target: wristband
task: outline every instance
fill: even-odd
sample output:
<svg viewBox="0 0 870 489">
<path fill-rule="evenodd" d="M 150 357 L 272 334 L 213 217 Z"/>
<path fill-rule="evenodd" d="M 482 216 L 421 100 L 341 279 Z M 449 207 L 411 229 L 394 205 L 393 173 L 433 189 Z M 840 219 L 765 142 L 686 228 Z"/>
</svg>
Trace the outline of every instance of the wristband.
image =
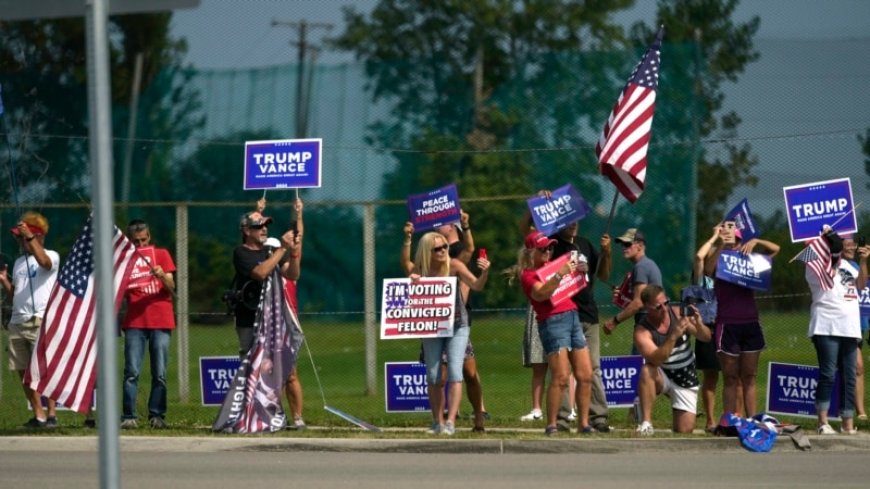
<svg viewBox="0 0 870 489">
<path fill-rule="evenodd" d="M 471 227 L 469 226 L 467 226 L 463 228 L 463 231 L 470 231 L 471 229 Z"/>
<path fill-rule="evenodd" d="M 30 242 L 31 241 L 35 238 L 35 235 L 30 237 L 24 238 L 26 242 L 27 241 Z"/>
<path fill-rule="evenodd" d="M 618 325 L 620 322 L 618 318 L 618 314 L 613 317 L 613 321 L 615 325 Z"/>
<path fill-rule="evenodd" d="M 299 253 L 295 253 L 291 251 L 289 255 L 290 258 L 297 258 L 301 255 Z"/>
</svg>

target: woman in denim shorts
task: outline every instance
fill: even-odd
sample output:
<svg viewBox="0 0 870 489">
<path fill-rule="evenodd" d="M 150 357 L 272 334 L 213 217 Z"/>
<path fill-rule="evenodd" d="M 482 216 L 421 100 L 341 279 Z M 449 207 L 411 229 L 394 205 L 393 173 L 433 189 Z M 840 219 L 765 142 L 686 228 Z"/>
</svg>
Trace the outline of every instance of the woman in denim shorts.
<svg viewBox="0 0 870 489">
<path fill-rule="evenodd" d="M 578 433 L 591 433 L 595 431 L 589 424 L 589 406 L 591 397 L 592 363 L 577 312 L 576 304 L 568 296 L 554 305 L 550 299 L 560 286 L 563 276 L 571 274 L 577 270 L 585 274 L 584 264 L 570 260 L 549 277 L 541 278 L 537 271 L 548 263 L 555 241 L 537 230 L 526 235 L 524 248 L 520 256 L 518 266 L 522 288 L 535 312 L 541 339 L 551 374 L 551 379 L 547 392 L 547 426 L 545 433 L 549 436 L 557 431 L 556 420 L 563 393 L 567 389 L 572 373 L 578 383 L 575 394 L 578 414 Z"/>
<path fill-rule="evenodd" d="M 429 399 L 434 421 L 430 433 L 452 435 L 455 431 L 455 421 L 462 397 L 463 366 L 469 334 L 468 316 L 461 295 L 457 290 L 456 297 L 453 337 L 447 338 L 423 338 L 424 359 L 426 364 Z M 481 272 L 480 277 L 475 277 L 461 260 L 450 258 L 448 252 L 449 245 L 444 237 L 436 232 L 430 232 L 423 235 L 418 242 L 413 269 L 409 277 L 413 281 L 417 281 L 424 277 L 444 277 L 455 276 L 460 281 L 465 283 L 474 291 L 482 290 L 487 280 L 490 262 L 484 258 L 479 258 L 476 263 Z M 438 387 L 441 381 L 441 358 L 445 351 L 447 356 L 448 410 L 446 421 L 442 407 L 444 405 L 443 390 Z"/>
</svg>

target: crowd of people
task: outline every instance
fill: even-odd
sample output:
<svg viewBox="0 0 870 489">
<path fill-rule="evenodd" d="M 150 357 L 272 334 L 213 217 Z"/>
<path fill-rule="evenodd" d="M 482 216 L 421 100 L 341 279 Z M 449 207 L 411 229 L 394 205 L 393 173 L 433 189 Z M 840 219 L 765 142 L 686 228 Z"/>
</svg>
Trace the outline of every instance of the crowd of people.
<svg viewBox="0 0 870 489">
<path fill-rule="evenodd" d="M 756 379 L 760 356 L 766 344 L 753 289 L 717 277 L 716 267 L 722 252 L 778 254 L 779 245 L 756 237 L 745 240 L 733 221 L 720 222 L 693 256 L 692 283 L 711 290 L 716 302 L 713 320 L 704 320 L 696 304 L 670 300 L 657 263 L 646 255 L 646 236 L 633 227 L 614 239 L 631 267 L 620 284 L 610 290 L 618 312 L 602 322 L 594 296 L 596 280 L 607 284 L 612 270 L 611 237 L 603 234 L 597 244 L 578 234 L 579 222 L 571 223 L 549 236 L 535 229 L 528 215 L 520 227 L 523 239 L 515 264 L 503 273 L 519 284 L 529 303 L 523 343 L 523 365 L 531 369 L 531 410 L 520 421 L 546 420 L 545 435 L 571 430 L 573 423 L 580 434 L 609 432 L 608 409 L 600 365 L 600 332 L 609 335 L 623 322 L 633 321 L 631 353 L 644 359 L 631 412 L 638 435 L 653 435 L 652 407 L 658 394 L 671 399 L 673 432 L 691 432 L 695 427 L 700 392 L 707 432 L 716 432 L 715 394 L 720 371 L 723 379 L 722 412 L 749 415 L 757 413 Z M 468 295 L 485 287 L 491 263 L 482 252 L 476 259 L 469 214 L 463 210 L 459 223 L 441 226 L 420 236 L 414 246 L 414 226 L 406 222 L 400 257 L 401 271 L 413 281 L 426 277 L 456 277 L 458 284 L 452 337 L 422 339 L 421 362 L 425 364 L 432 419 L 431 434 L 455 434 L 464 381 L 473 411 L 473 431 L 482 433 L 488 416 L 470 332 L 472 314 Z M 840 371 L 840 433 L 855 434 L 854 418 L 866 419 L 860 346 L 868 320 L 859 316 L 859 292 L 867 285 L 869 246 L 826 228 L 820 237 L 832 253 L 827 275 L 807 266 L 806 278 L 812 297 L 808 335 L 816 351 L 820 372 L 815 401 L 820 435 L 837 434 L 827 420 L 836 372 Z M 167 427 L 167 368 L 171 334 L 175 326 L 173 307 L 175 265 L 168 249 L 153 246 L 148 222 L 137 219 L 129 222 L 125 233 L 137 249 L 149 248 L 149 258 L 136 251 L 151 273 L 149 279 L 126 291 L 126 311 L 120 323 L 124 338 L 124 371 L 121 428 L 138 428 L 137 400 L 139 376 L 146 347 L 150 355 L 151 381 L 147 423 L 153 430 Z M 278 240 L 267 235 L 272 218 L 264 216 L 265 199 L 239 219 L 240 244 L 233 251 L 235 301 L 233 310 L 240 357 L 244 357 L 255 341 L 255 320 L 262 283 L 276 268 L 284 279 L 286 301 L 297 310 L 296 282 L 300 277 L 304 230 L 302 200 L 294 202 L 295 219 Z M 46 217 L 33 211 L 23 214 L 12 231 L 22 251 L 10 270 L 0 269 L 0 283 L 13 306 L 8 328 L 9 367 L 23 377 L 33 354 L 49 295 L 57 278 L 60 262 L 58 253 L 44 246 L 49 227 Z M 57 427 L 56 405 L 51 399 L 44 407 L 39 394 L 23 384 L 24 395 L 34 411 L 25 428 Z M 294 366 L 283 387 L 293 418 L 290 429 L 304 429 L 302 388 Z M 585 286 L 568 300 L 551 301 L 565 276 L 584 275 Z M 560 268 L 541 273 L 550 262 L 569 255 Z M 549 190 L 537 194 L 549 199 Z"/>
</svg>

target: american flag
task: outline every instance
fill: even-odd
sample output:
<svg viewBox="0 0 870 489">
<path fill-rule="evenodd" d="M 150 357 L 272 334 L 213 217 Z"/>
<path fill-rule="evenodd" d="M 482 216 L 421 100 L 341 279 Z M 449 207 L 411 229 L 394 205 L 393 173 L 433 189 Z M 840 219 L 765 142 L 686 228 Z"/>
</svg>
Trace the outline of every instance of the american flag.
<svg viewBox="0 0 870 489">
<path fill-rule="evenodd" d="M 634 203 L 643 192 L 647 165 L 647 152 L 655 106 L 656 92 L 659 77 L 660 53 L 663 31 L 663 26 L 658 32 L 654 41 L 635 68 L 614 106 L 594 150 L 599 160 L 600 173 L 607 176 L 625 198 Z"/>
<path fill-rule="evenodd" d="M 255 343 L 242 361 L 213 426 L 213 431 L 239 433 L 272 432 L 284 429 L 287 419 L 282 407 L 282 387 L 296 363 L 303 336 L 297 315 L 289 305 L 284 291 L 283 280 L 276 267 L 264 283 L 255 323 Z"/>
<path fill-rule="evenodd" d="M 35 350 L 29 367 L 25 373 L 25 383 L 45 396 L 81 413 L 85 413 L 90 409 L 96 377 L 96 291 L 94 285 L 94 249 L 92 221 L 89 216 L 82 232 L 75 242 L 66 263 L 61 268 L 58 279 L 49 297 Z M 116 312 L 120 306 L 134 260 L 135 246 L 114 226 L 113 248 L 114 292 Z"/>
<path fill-rule="evenodd" d="M 836 272 L 833 266 L 831 252 L 828 243 L 823 237 L 819 236 L 809 241 L 806 248 L 797 255 L 794 259 L 804 262 L 807 268 L 815 275 L 819 282 L 821 289 L 825 291 L 832 289 L 834 284 L 833 280 Z"/>
</svg>

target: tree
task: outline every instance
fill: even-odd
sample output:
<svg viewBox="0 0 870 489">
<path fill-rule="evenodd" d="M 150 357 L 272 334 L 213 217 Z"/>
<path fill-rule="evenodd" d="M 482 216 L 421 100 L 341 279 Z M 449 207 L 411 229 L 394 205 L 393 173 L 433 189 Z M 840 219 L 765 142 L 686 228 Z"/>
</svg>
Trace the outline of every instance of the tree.
<svg viewBox="0 0 870 489">
<path fill-rule="evenodd" d="M 511 264 L 521 240 L 516 224 L 525 208 L 519 201 L 494 201 L 485 198 L 503 195 L 530 196 L 539 186 L 556 187 L 570 180 L 593 205 L 601 196 L 589 151 L 528 151 L 541 148 L 586 146 L 590 128 L 605 118 L 609 106 L 601 104 L 601 79 L 609 79 L 612 70 L 621 65 L 618 58 L 587 60 L 580 53 L 585 50 L 608 50 L 624 43 L 622 28 L 611 20 L 611 13 L 630 6 L 632 0 L 609 0 L 590 4 L 560 0 L 499 0 L 426 2 L 418 0 L 382 0 L 367 18 L 350 8 L 345 9 L 346 31 L 332 42 L 337 48 L 353 52 L 364 64 L 373 101 L 389 104 L 390 116 L 369 128 L 370 143 L 379 147 L 409 149 L 413 151 L 394 151 L 397 169 L 384 178 L 383 197 L 402 200 L 408 195 L 456 181 L 462 197 L 483 200 L 465 206 L 475 222 L 487 225 L 475 228 L 476 243 L 487 247 L 494 263 Z M 398 275 L 397 259 L 402 223 L 408 218 L 399 207 L 378 213 L 381 275 Z M 491 280 L 484 298 L 489 305 L 515 303 L 514 295 L 500 281 Z"/>
<path fill-rule="evenodd" d="M 672 0 L 659 2 L 657 25 L 653 27 L 640 23 L 632 27 L 632 37 L 636 44 L 645 45 L 659 25 L 666 25 L 666 40 L 672 44 L 691 43 L 697 51 L 692 63 L 688 63 L 672 71 L 686 80 L 694 80 L 695 99 L 700 105 L 692 111 L 685 111 L 685 107 L 672 106 L 664 118 L 683 122 L 671 125 L 671 130 L 680 134 L 676 139 L 685 139 L 688 134 L 701 141 L 713 136 L 722 141 L 719 151 L 711 151 L 702 146 L 694 158 L 697 162 L 697 201 L 696 239 L 705 240 L 710 230 L 724 216 L 726 203 L 735 188 L 742 185 L 756 186 L 758 180 L 751 172 L 758 162 L 749 145 L 734 142 L 741 119 L 733 111 L 721 113 L 725 96 L 722 87 L 724 82 L 735 82 L 748 64 L 758 59 L 759 54 L 753 47 L 752 39 L 761 23 L 757 16 L 744 23 L 733 22 L 732 16 L 740 0 Z M 685 87 L 685 82 L 663 86 L 660 90 L 668 91 L 670 87 Z"/>
<path fill-rule="evenodd" d="M 88 122 L 86 78 L 84 18 L 4 23 L 4 42 L 0 47 L 0 65 L 4 66 L 3 95 L 7 111 L 5 119 L 13 149 L 12 162 L 18 187 L 14 196 L 11 184 L 2 189 L 3 199 L 37 203 L 47 200 L 70 202 L 82 201 L 89 192 L 87 128 Z M 181 65 L 187 44 L 168 35 L 172 13 L 115 16 L 109 18 L 110 46 L 111 96 L 116 108 L 113 112 L 115 147 L 120 155 L 125 143 L 129 100 L 135 53 L 143 53 L 142 102 L 139 109 L 139 137 L 150 141 L 184 139 L 202 122 L 195 115 L 199 97 L 184 83 L 187 75 Z M 137 161 L 150 172 L 152 187 L 139 184 L 140 197 L 160 198 L 172 188 L 165 179 L 171 144 L 137 144 Z"/>
</svg>

